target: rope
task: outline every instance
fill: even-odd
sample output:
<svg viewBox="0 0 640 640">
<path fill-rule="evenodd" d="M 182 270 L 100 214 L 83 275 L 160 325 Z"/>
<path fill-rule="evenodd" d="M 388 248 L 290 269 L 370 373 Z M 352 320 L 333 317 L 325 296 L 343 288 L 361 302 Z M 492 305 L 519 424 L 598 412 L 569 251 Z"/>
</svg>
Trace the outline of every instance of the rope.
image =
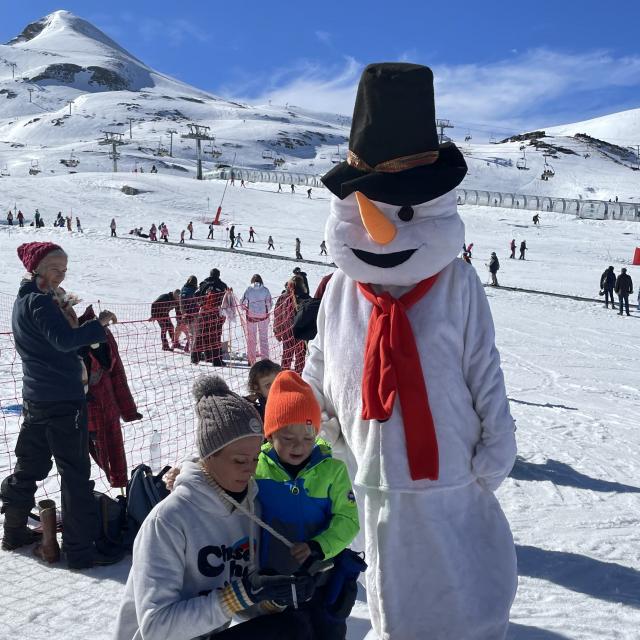
<svg viewBox="0 0 640 640">
<path fill-rule="evenodd" d="M 214 487 L 221 497 L 226 500 L 234 507 L 263 529 L 269 533 L 288 548 L 292 548 L 294 544 L 275 530 L 256 515 L 234 499 L 226 492 L 222 488 L 206 469 L 200 461 L 200 466 L 204 476 L 209 484 Z"/>
</svg>

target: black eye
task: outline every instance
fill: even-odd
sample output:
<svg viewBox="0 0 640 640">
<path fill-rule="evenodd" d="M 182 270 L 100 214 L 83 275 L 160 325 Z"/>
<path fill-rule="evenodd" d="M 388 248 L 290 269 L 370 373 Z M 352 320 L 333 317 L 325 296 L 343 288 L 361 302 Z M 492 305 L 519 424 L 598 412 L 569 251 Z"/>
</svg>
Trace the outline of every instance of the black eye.
<svg viewBox="0 0 640 640">
<path fill-rule="evenodd" d="M 408 205 L 404 205 L 398 212 L 398 216 L 402 221 L 407 222 L 413 219 L 414 211 L 412 207 Z"/>
</svg>

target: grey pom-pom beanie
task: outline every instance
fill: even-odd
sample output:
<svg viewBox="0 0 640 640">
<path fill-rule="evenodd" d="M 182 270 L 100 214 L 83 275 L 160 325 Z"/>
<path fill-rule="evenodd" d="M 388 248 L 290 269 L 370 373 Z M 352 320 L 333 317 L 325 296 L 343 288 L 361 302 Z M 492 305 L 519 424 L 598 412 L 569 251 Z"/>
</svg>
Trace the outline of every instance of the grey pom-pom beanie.
<svg viewBox="0 0 640 640">
<path fill-rule="evenodd" d="M 198 418 L 197 441 L 198 451 L 201 459 L 205 459 L 236 440 L 249 436 L 262 435 L 263 429 L 262 422 L 256 409 L 246 400 L 230 390 L 225 382 L 221 377 L 212 375 L 199 377 L 193 385 L 193 394 L 196 401 L 195 411 Z"/>
</svg>

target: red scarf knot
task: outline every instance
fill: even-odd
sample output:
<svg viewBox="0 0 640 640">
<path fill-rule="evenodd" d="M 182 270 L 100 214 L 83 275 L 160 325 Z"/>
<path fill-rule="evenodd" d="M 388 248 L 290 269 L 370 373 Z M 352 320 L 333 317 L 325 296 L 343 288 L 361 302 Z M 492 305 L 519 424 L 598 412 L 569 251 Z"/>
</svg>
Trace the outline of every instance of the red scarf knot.
<svg viewBox="0 0 640 640">
<path fill-rule="evenodd" d="M 365 350 L 362 384 L 362 419 L 384 422 L 391 417 L 397 395 L 399 396 L 403 419 L 409 467 L 412 480 L 428 479 L 437 481 L 439 470 L 438 443 L 420 359 L 407 311 L 429 291 L 438 278 L 437 274 L 419 283 L 411 290 L 396 300 L 387 291 L 377 295 L 370 284 L 357 283 L 360 291 L 373 306 L 369 322 Z"/>
</svg>

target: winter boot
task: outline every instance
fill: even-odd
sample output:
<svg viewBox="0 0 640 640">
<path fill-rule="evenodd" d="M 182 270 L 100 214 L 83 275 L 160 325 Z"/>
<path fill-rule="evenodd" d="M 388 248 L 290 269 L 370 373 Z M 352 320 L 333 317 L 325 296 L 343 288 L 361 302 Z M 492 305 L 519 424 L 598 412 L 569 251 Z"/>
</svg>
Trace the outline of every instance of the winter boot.
<svg viewBox="0 0 640 640">
<path fill-rule="evenodd" d="M 31 544 L 40 540 L 41 534 L 30 529 L 27 525 L 30 509 L 22 507 L 13 507 L 9 506 L 5 508 L 4 517 L 4 536 L 2 542 L 2 549 L 7 551 L 14 550 L 20 547 Z"/>
<path fill-rule="evenodd" d="M 108 548 L 104 547 L 99 550 L 94 544 L 89 553 L 80 557 L 70 557 L 67 553 L 67 564 L 70 570 L 80 570 L 89 569 L 98 566 L 106 566 L 115 564 L 124 558 L 125 552 L 122 548 L 115 546 Z"/>
<path fill-rule="evenodd" d="M 34 549 L 34 554 L 41 559 L 49 563 L 57 563 L 60 559 L 60 548 L 57 539 L 56 530 L 57 532 L 56 507 L 55 501 L 51 500 L 43 500 L 38 503 L 42 527 L 42 540 Z"/>
</svg>

